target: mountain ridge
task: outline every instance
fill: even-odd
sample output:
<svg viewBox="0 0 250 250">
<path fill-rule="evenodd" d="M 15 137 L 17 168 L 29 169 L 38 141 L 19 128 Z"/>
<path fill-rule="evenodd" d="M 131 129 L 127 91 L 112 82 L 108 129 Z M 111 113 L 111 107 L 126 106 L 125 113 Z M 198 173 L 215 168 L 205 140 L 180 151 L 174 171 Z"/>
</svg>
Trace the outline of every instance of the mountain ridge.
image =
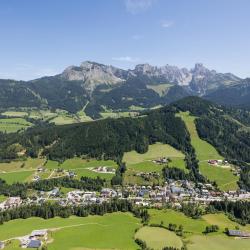
<svg viewBox="0 0 250 250">
<path fill-rule="evenodd" d="M 60 74 L 53 76 L 44 77 L 28 81 L 0 80 L 0 107 L 3 109 L 24 107 L 25 108 L 33 108 L 62 109 L 72 113 L 82 110 L 88 102 L 85 113 L 93 118 L 99 118 L 101 112 L 105 107 L 112 110 L 130 110 L 130 107 L 137 106 L 144 108 L 151 108 L 158 105 L 164 105 L 190 95 L 205 96 L 225 86 L 232 86 L 242 83 L 242 79 L 230 73 L 219 73 L 214 70 L 210 70 L 200 63 L 195 64 L 194 68 L 190 69 L 169 65 L 161 66 L 153 66 L 149 64 L 137 64 L 134 69 L 125 70 L 109 65 L 102 64 L 90 61 L 86 61 L 77 66 L 69 66 Z"/>
</svg>

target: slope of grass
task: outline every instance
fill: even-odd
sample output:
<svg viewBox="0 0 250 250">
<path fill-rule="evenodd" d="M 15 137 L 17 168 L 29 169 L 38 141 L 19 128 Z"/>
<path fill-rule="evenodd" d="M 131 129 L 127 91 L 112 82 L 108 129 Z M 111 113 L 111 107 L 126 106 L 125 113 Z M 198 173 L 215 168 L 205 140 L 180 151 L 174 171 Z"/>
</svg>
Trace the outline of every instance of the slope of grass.
<svg viewBox="0 0 250 250">
<path fill-rule="evenodd" d="M 0 195 L 0 203 L 6 200 L 8 198 L 6 196 L 2 195 Z"/>
<path fill-rule="evenodd" d="M 140 154 L 135 151 L 127 152 L 124 154 L 123 161 L 127 163 L 127 165 L 130 165 L 139 163 L 144 162 L 150 160 L 156 159 L 162 157 L 169 157 L 169 158 L 173 157 L 182 158 L 183 160 L 184 156 L 183 153 L 177 150 L 171 146 L 166 144 L 159 143 L 155 143 L 157 144 L 149 145 L 149 148 L 147 152 L 143 154 Z"/>
<path fill-rule="evenodd" d="M 29 127 L 33 124 L 27 121 L 23 118 L 3 118 L 1 119 L 0 120 L 0 130 L 1 132 L 5 132 L 9 133 L 16 132 L 19 130 L 28 128 Z"/>
<path fill-rule="evenodd" d="M 15 237 L 29 234 L 32 230 L 39 229 L 54 229 L 51 235 L 53 242 L 47 246 L 49 250 L 53 250 L 88 249 L 137 249 L 137 246 L 134 242 L 133 238 L 135 229 L 140 226 L 139 220 L 128 213 L 115 213 L 102 216 L 75 217 L 65 218 L 55 218 L 46 220 L 39 218 L 31 218 L 23 220 L 21 219 L 10 221 L 0 226 L 0 240 L 4 240 Z"/>
<path fill-rule="evenodd" d="M 2 173 L 0 174 L 0 178 L 4 180 L 9 184 L 15 183 L 18 182 L 22 183 L 24 182 L 31 181 L 33 175 L 35 171 L 31 170 L 22 171 L 12 172 Z"/>
<path fill-rule="evenodd" d="M 168 226 L 170 223 L 178 225 L 182 225 L 184 229 L 184 231 L 196 234 L 202 234 L 202 233 L 207 225 L 210 225 L 203 219 L 193 219 L 186 216 L 183 213 L 168 209 L 162 210 L 151 209 L 149 210 L 150 218 L 150 223 L 153 224 L 161 224 L 162 221 L 164 226 Z"/>
<path fill-rule="evenodd" d="M 229 236 L 221 235 L 217 235 L 203 236 L 195 235 L 190 238 L 190 244 L 188 244 L 188 250 L 237 250 L 249 250 L 250 248 L 250 239 L 237 239 L 227 237 Z"/>
<path fill-rule="evenodd" d="M 89 168 L 99 167 L 102 166 L 106 166 L 111 167 L 115 169 L 117 168 L 117 164 L 114 161 L 110 160 L 104 161 L 106 160 L 93 160 L 95 159 L 87 160 L 83 159 L 75 157 L 76 158 L 69 159 L 65 161 L 61 164 L 55 161 L 48 160 L 45 166 L 46 166 L 47 169 L 51 170 L 60 168 L 61 169 L 74 171 L 79 179 L 81 176 L 92 177 L 90 178 L 95 178 L 98 176 L 107 180 L 110 180 L 113 176 L 113 174 L 107 173 L 98 173 L 91 170 Z"/>
<path fill-rule="evenodd" d="M 210 159 L 223 159 L 223 158 L 212 145 L 207 142 L 203 140 L 199 137 L 196 129 L 195 122 L 196 117 L 192 116 L 187 112 L 182 112 L 177 115 L 183 119 L 190 134 L 191 138 L 191 143 L 194 148 L 196 152 L 197 159 L 199 160 L 199 165 L 201 173 L 208 178 L 208 179 L 217 183 L 219 188 L 226 191 L 229 190 L 234 190 L 238 188 L 237 182 L 239 178 L 236 176 L 234 176 L 230 169 L 223 168 L 221 167 L 211 166 L 206 162 Z"/>
<path fill-rule="evenodd" d="M 7 163 L 0 163 L 0 173 L 3 172 L 24 171 L 29 170 L 34 170 L 38 168 L 36 167 L 42 166 L 45 161 L 45 159 L 33 158 L 29 158 L 26 160 L 20 160 L 14 161 Z"/>
<path fill-rule="evenodd" d="M 212 159 L 223 159 L 223 158 L 212 145 L 207 142 L 203 140 L 199 137 L 196 129 L 195 122 L 196 117 L 192 116 L 187 112 L 183 112 L 179 113 L 180 116 L 183 120 L 184 121 L 189 132 L 191 137 L 191 143 L 194 148 L 195 148 L 197 159 L 200 161 Z"/>
<path fill-rule="evenodd" d="M 147 246 L 155 250 L 160 250 L 167 246 L 170 247 L 174 247 L 180 249 L 182 246 L 182 242 L 180 238 L 174 233 L 162 228 L 156 227 L 149 227 L 145 226 L 147 227 L 143 227 L 136 232 L 135 237 L 136 238 L 140 239 L 146 242 Z"/>
<path fill-rule="evenodd" d="M 202 174 L 208 178 L 210 180 L 215 180 L 218 185 L 220 189 L 225 191 L 230 190 L 234 190 L 238 189 L 237 181 L 239 180 L 239 177 L 238 177 L 234 175 L 233 174 L 230 169 L 227 169 L 219 167 L 209 165 L 207 162 L 201 162 L 199 165 L 200 170 Z"/>
<path fill-rule="evenodd" d="M 166 94 L 169 89 L 170 88 L 174 85 L 173 84 L 165 83 L 165 84 L 149 85 L 146 86 L 148 87 L 146 88 L 151 89 L 156 92 L 159 96 L 164 96 L 162 95 Z"/>
<path fill-rule="evenodd" d="M 241 230 L 246 231 L 250 231 L 250 225 L 243 226 L 235 222 L 230 220 L 226 215 L 222 213 L 217 213 L 219 214 L 208 214 L 201 217 L 208 223 L 212 225 L 218 225 L 220 229 L 221 232 L 224 232 L 225 228 L 234 229 L 236 228 L 234 227 L 239 227 Z"/>
</svg>

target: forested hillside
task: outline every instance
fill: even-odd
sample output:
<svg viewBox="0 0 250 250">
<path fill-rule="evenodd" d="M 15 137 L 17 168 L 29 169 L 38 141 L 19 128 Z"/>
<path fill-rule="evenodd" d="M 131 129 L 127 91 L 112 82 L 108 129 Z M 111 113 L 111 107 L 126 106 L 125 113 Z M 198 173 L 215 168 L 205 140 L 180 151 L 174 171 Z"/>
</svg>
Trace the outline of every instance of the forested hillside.
<svg viewBox="0 0 250 250">
<path fill-rule="evenodd" d="M 186 155 L 186 165 L 191 171 L 192 178 L 203 180 L 199 172 L 198 165 L 194 149 L 191 145 L 190 140 L 190 136 L 184 123 L 177 115 L 179 111 L 188 111 L 193 115 L 197 117 L 196 121 L 196 125 L 199 136 L 211 144 L 228 160 L 244 167 L 244 171 L 248 173 L 249 169 L 247 163 L 250 163 L 250 144 L 249 121 L 246 111 L 228 109 L 228 110 L 197 97 L 188 97 L 171 105 L 159 109 L 146 112 L 141 117 L 131 118 L 108 119 L 91 122 L 59 126 L 43 124 L 27 129 L 24 133 L 10 134 L 0 134 L 0 156 L 2 160 L 6 160 L 16 158 L 19 150 L 25 150 L 27 156 L 36 157 L 39 153 L 51 159 L 60 161 L 77 156 L 82 156 L 103 159 L 115 159 L 120 165 L 124 152 L 135 150 L 141 154 L 148 150 L 148 145 L 158 142 L 169 144 L 175 148 L 180 150 Z"/>
</svg>

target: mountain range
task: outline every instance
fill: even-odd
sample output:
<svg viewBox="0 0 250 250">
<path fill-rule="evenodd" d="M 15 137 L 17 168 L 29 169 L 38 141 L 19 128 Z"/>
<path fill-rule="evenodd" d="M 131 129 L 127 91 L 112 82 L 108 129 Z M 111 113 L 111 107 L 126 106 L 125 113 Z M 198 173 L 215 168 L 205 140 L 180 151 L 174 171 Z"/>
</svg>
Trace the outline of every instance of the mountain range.
<svg viewBox="0 0 250 250">
<path fill-rule="evenodd" d="M 99 118 L 100 112 L 106 109 L 117 111 L 124 111 L 142 108 L 151 108 L 160 105 L 164 105 L 172 102 L 187 96 L 201 96 L 212 101 L 225 105 L 229 105 L 247 108 L 250 108 L 250 79 L 242 79 L 230 73 L 219 73 L 214 70 L 210 70 L 198 62 L 192 69 L 180 68 L 175 66 L 167 65 L 160 67 L 154 66 L 147 64 L 139 64 L 133 69 L 126 70 L 107 65 L 89 61 L 85 61 L 79 66 L 72 66 L 68 67 L 60 74 L 53 76 L 41 78 L 29 81 L 18 81 L 6 79 L 0 80 L 0 106 L 2 110 L 14 108 L 62 109 L 74 113 L 84 109 L 85 113 L 93 118 Z"/>
</svg>

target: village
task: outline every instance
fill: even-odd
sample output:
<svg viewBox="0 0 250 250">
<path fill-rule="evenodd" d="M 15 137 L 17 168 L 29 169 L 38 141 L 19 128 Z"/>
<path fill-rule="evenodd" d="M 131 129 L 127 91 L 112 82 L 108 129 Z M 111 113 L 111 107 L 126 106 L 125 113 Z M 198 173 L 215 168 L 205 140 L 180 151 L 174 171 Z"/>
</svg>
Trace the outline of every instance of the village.
<svg viewBox="0 0 250 250">
<path fill-rule="evenodd" d="M 78 190 L 69 191 L 66 195 L 62 195 L 60 189 L 56 187 L 52 190 L 48 192 L 41 191 L 37 192 L 35 197 L 24 199 L 19 198 L 21 197 L 10 197 L 1 203 L 0 204 L 0 211 L 11 209 L 24 205 L 37 204 L 41 204 L 50 201 L 54 201 L 63 206 L 72 206 L 92 204 L 100 204 L 104 202 L 109 202 L 112 198 L 123 199 L 127 199 L 139 206 L 158 207 L 162 207 L 166 205 L 170 205 L 174 207 L 181 207 L 181 203 L 193 203 L 208 204 L 213 201 L 229 200 L 230 201 L 245 200 L 250 199 L 250 192 L 243 190 L 225 192 L 216 190 L 211 183 L 196 183 L 185 180 L 173 180 L 169 179 L 162 186 L 156 185 L 151 186 L 129 185 L 123 187 L 117 186 L 110 188 L 102 188 L 101 192 Z"/>
<path fill-rule="evenodd" d="M 205 184 L 201 183 L 195 183 L 185 180 L 186 181 L 180 180 L 177 181 L 169 179 L 161 186 L 147 186 L 131 185 L 122 187 L 104 188 L 99 192 L 79 190 L 75 190 L 69 191 L 66 195 L 62 196 L 58 187 L 48 192 L 38 192 L 36 199 L 22 199 L 19 197 L 10 197 L 0 204 L 0 211 L 16 208 L 20 206 L 35 204 L 41 204 L 50 201 L 56 202 L 61 206 L 79 206 L 93 204 L 100 204 L 104 202 L 110 202 L 113 198 L 122 199 L 126 199 L 132 202 L 137 206 L 160 208 L 166 206 L 170 206 L 177 209 L 181 208 L 182 204 L 189 203 L 209 204 L 212 201 L 220 201 L 226 199 L 230 201 L 245 200 L 250 199 L 250 193 L 243 190 L 226 192 L 218 191 L 209 183 Z M 20 242 L 20 246 L 23 248 L 39 248 L 44 242 L 48 242 L 48 233 L 46 229 L 32 231 L 30 235 L 27 235 L 17 238 Z M 232 230 L 227 234 L 234 236 L 240 233 L 236 230 Z M 4 248 L 6 242 L 0 242 L 0 249 Z M 248 234 L 240 237 L 249 237 L 250 235 Z"/>
<path fill-rule="evenodd" d="M 199 183 L 186 180 L 165 179 L 161 184 L 145 185 L 138 185 L 138 184 L 119 186 L 104 186 L 99 192 L 95 191 L 79 190 L 77 189 L 69 190 L 56 187 L 49 191 L 38 191 L 33 190 L 33 194 L 27 198 L 23 199 L 20 197 L 9 197 L 0 204 L 0 211 L 4 211 L 22 206 L 31 205 L 41 205 L 47 202 L 52 202 L 64 207 L 69 206 L 85 206 L 93 204 L 101 204 L 105 202 L 109 202 L 113 199 L 127 199 L 136 206 L 150 208 L 163 208 L 170 207 L 176 209 L 182 209 L 182 206 L 187 203 L 204 205 L 205 206 L 214 201 L 221 201 L 226 200 L 230 201 L 245 200 L 250 200 L 250 193 L 243 189 L 235 191 L 220 191 L 216 186 L 209 183 Z M 20 243 L 20 247 L 25 248 L 38 248 L 42 246 L 44 242 L 48 243 L 48 229 L 32 230 L 31 234 L 16 238 Z M 217 160 L 208 160 L 207 162 L 211 168 L 218 167 L 231 168 L 236 176 L 239 170 L 230 166 L 227 161 Z M 134 175 L 147 181 L 153 178 L 158 179 L 162 177 L 159 172 L 138 172 Z M 87 169 L 99 173 L 104 173 L 115 174 L 115 169 L 104 166 L 100 166 Z M 72 170 L 66 170 L 56 169 L 57 177 L 66 176 L 70 178 L 74 178 L 78 175 Z M 169 159 L 165 157 L 151 161 L 158 165 L 163 165 L 168 163 Z M 238 230 L 230 230 L 227 235 L 238 236 Z M 37 174 L 45 171 L 43 167 L 38 167 Z M 7 242 L 0 242 L 0 249 L 4 248 Z M 244 233 L 239 237 L 249 237 L 249 233 Z M 33 181 L 37 182 L 41 179 L 36 175 Z"/>
</svg>

